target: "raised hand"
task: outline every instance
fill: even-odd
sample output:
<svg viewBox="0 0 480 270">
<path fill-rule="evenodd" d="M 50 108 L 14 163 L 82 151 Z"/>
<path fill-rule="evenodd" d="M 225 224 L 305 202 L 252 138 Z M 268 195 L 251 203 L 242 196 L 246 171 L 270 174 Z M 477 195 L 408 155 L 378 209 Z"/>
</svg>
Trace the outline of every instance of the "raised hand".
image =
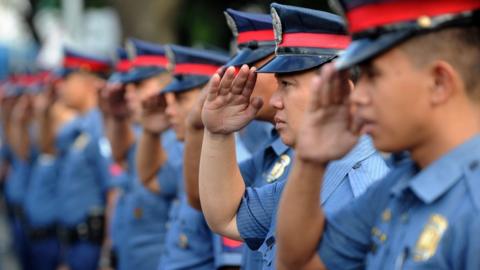
<svg viewBox="0 0 480 270">
<path fill-rule="evenodd" d="M 358 133 L 353 129 L 351 120 L 349 96 L 352 89 L 352 85 L 348 79 L 348 74 L 345 72 L 340 73 L 335 70 L 333 64 L 327 64 L 321 69 L 321 74 L 314 79 L 312 87 L 312 96 L 305 113 L 300 131 L 298 135 L 296 147 L 296 153 L 302 160 L 324 164 L 330 161 L 339 159 L 348 153 L 356 143 L 358 139 Z"/>
<path fill-rule="evenodd" d="M 18 101 L 15 105 L 12 112 L 12 116 L 15 123 L 22 125 L 30 123 L 33 117 L 33 101 L 32 96 L 25 94 L 20 97 Z"/>
<path fill-rule="evenodd" d="M 155 94 L 148 97 L 144 100 L 142 100 L 142 107 L 141 122 L 143 127 L 145 131 L 155 134 L 160 134 L 165 131 L 170 127 L 170 123 L 167 116 L 165 112 L 166 108 L 166 102 L 165 95 L 161 94 Z"/>
<path fill-rule="evenodd" d="M 47 116 L 50 111 L 51 108 L 52 110 L 53 105 L 57 99 L 56 89 L 55 89 L 54 85 L 48 85 L 45 89 L 44 91 L 37 95 L 34 101 L 34 109 L 35 115 L 39 117 L 46 116 Z"/>
<path fill-rule="evenodd" d="M 234 67 L 229 67 L 222 78 L 219 74 L 215 74 L 211 79 L 207 91 L 207 95 L 202 112 L 202 120 L 206 129 L 212 133 L 219 134 L 229 134 L 239 130 L 253 120 L 256 114 L 263 105 L 262 99 L 258 97 L 251 97 L 256 81 L 255 67 L 249 68 L 244 64 L 236 76 Z"/>
<path fill-rule="evenodd" d="M 99 102 L 102 112 L 108 115 L 113 117 L 122 119 L 130 117 L 132 113 L 128 107 L 125 97 L 126 92 L 124 86 L 120 84 L 108 84 L 105 88 L 100 91 L 100 102 Z"/>
</svg>

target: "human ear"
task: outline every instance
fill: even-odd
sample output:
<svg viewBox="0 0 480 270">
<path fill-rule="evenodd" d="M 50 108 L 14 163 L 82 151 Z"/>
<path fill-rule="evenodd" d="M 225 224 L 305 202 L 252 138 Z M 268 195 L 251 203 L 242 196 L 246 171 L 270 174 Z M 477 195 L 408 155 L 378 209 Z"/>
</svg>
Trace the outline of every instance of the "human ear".
<svg viewBox="0 0 480 270">
<path fill-rule="evenodd" d="M 437 61 L 430 66 L 429 74 L 431 79 L 429 83 L 429 87 L 431 90 L 431 100 L 432 105 L 439 105 L 445 103 L 452 98 L 452 97 L 461 93 L 463 83 L 461 78 L 458 72 L 448 62 L 442 61 Z"/>
</svg>

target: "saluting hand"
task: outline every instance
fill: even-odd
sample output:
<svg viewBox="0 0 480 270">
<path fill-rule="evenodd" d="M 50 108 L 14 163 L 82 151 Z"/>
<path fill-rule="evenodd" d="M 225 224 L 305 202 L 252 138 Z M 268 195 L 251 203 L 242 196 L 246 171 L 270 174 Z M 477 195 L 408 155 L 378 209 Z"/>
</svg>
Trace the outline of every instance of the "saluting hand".
<svg viewBox="0 0 480 270">
<path fill-rule="evenodd" d="M 20 97 L 18 101 L 15 105 L 12 112 L 12 116 L 15 122 L 22 125 L 29 124 L 33 117 L 33 101 L 31 96 L 27 94 L 25 94 Z"/>
<path fill-rule="evenodd" d="M 339 159 L 348 153 L 354 146 L 358 140 L 358 136 L 352 126 L 349 96 L 353 86 L 348 79 L 348 73 L 335 71 L 333 64 L 327 64 L 321 69 L 321 74 L 315 77 L 312 86 L 312 97 L 307 107 L 298 137 L 296 148 L 296 153 L 302 160 L 324 164 L 330 161 Z"/>
<path fill-rule="evenodd" d="M 170 123 L 166 114 L 166 100 L 164 94 L 155 94 L 148 97 L 142 101 L 142 107 L 141 122 L 143 127 L 145 131 L 155 134 L 160 134 L 165 131 L 170 127 Z"/>
<path fill-rule="evenodd" d="M 202 112 L 202 119 L 206 129 L 211 132 L 217 134 L 229 134 L 239 130 L 253 120 L 256 114 L 262 106 L 263 102 L 261 98 L 251 96 L 256 82 L 255 66 L 249 69 L 245 64 L 240 70 L 236 76 L 234 67 L 229 67 L 225 72 L 223 79 L 218 73 L 212 77 L 207 90 L 207 95 Z"/>
<path fill-rule="evenodd" d="M 125 87 L 121 84 L 108 84 L 105 89 L 101 90 L 101 97 L 102 111 L 106 114 L 118 119 L 124 119 L 129 117 L 133 114 L 128 108 L 125 96 L 126 94 Z"/>
</svg>

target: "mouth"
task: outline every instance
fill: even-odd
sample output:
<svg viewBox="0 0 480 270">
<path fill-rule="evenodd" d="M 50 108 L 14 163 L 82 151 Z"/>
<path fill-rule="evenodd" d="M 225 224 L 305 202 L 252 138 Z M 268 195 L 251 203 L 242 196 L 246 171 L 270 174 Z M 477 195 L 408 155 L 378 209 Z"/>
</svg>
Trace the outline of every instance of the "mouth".
<svg viewBox="0 0 480 270">
<path fill-rule="evenodd" d="M 277 116 L 275 116 L 274 119 L 275 127 L 277 130 L 280 129 L 286 125 L 286 121 L 281 118 Z"/>
</svg>

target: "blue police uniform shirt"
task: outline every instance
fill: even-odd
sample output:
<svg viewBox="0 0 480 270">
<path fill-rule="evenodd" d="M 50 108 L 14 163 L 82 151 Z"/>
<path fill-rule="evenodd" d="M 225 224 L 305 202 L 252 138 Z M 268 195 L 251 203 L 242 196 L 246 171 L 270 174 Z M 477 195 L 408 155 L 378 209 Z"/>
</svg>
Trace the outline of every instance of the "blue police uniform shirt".
<svg viewBox="0 0 480 270">
<path fill-rule="evenodd" d="M 159 172 L 158 180 L 161 188 L 177 192 L 178 199 L 172 208 L 170 216 L 169 227 L 166 238 L 164 252 L 160 261 L 159 269 L 183 269 L 208 270 L 215 269 L 225 266 L 238 265 L 241 259 L 238 255 L 238 251 L 222 238 L 211 232 L 201 211 L 199 211 L 190 206 L 186 197 L 183 179 L 183 150 L 176 165 L 177 182 L 167 181 L 169 179 L 160 175 L 164 167 Z M 248 158 L 249 153 L 242 144 L 237 143 L 236 147 L 238 160 L 242 160 Z"/>
<path fill-rule="evenodd" d="M 438 251 L 439 242 L 446 231 L 456 223 L 463 215 L 470 214 L 478 215 L 480 207 L 479 157 L 480 149 L 480 136 L 476 136 L 451 151 L 421 170 L 409 159 L 399 165 L 381 181 L 370 188 L 361 196 L 336 213 L 328 214 L 326 225 L 322 240 L 318 248 L 318 254 L 329 269 L 396 269 L 424 269 L 428 264 L 438 270 L 442 264 L 436 261 L 441 255 Z M 468 241 L 462 244 L 460 239 L 469 239 L 472 235 L 456 231 L 459 246 L 464 249 Z"/>
<path fill-rule="evenodd" d="M 426 262 L 417 269 L 428 270 L 477 270 L 480 266 L 480 219 L 477 215 L 477 213 L 468 213 L 458 218 L 453 225 L 449 227 L 442 238 L 437 251 L 433 258 Z"/>
<path fill-rule="evenodd" d="M 160 187 L 160 194 L 153 193 L 145 188 L 140 182 L 135 172 L 135 162 L 134 164 L 135 148 L 129 155 L 128 162 L 129 174 L 132 178 L 132 188 L 128 195 L 128 201 L 126 207 L 127 233 L 125 258 L 124 263 L 124 269 L 154 269 L 158 266 L 161 255 L 163 253 L 166 231 L 166 224 L 169 218 L 169 214 L 172 202 L 175 197 L 177 192 L 176 188 L 171 189 L 166 185 Z M 175 137 L 174 131 L 168 130 L 162 134 L 161 141 L 162 145 L 167 153 L 168 159 L 159 171 L 157 178 L 161 177 L 163 182 L 168 183 L 172 186 L 176 186 L 178 179 L 177 171 L 181 162 L 181 155 L 182 147 Z"/>
<path fill-rule="evenodd" d="M 357 144 L 344 158 L 330 163 L 326 171 L 324 183 L 321 193 L 322 203 L 327 212 L 335 212 L 347 203 L 351 199 L 361 194 L 370 184 L 384 176 L 387 173 L 388 169 L 383 159 L 373 146 L 370 138 L 363 136 Z M 286 177 L 272 185 L 264 186 L 260 188 L 247 188 L 239 209 L 237 213 L 237 225 L 241 236 L 251 249 L 258 249 L 263 255 L 263 269 L 274 269 L 275 243 L 276 213 L 281 194 L 286 183 Z"/>
<path fill-rule="evenodd" d="M 57 155 L 45 154 L 41 154 L 36 160 L 33 166 L 29 185 L 25 202 L 25 211 L 29 221 L 29 225 L 33 227 L 45 227 L 54 225 L 57 221 L 57 191 L 58 181 L 59 159 L 61 159 L 76 136 L 77 132 L 77 121 L 72 120 L 60 126 L 58 133 L 55 138 L 55 143 L 57 147 Z"/>
<path fill-rule="evenodd" d="M 272 125 L 268 125 L 269 129 L 267 140 L 261 148 L 247 161 L 240 163 L 240 171 L 247 187 L 260 187 L 269 184 L 274 183 L 279 180 L 271 177 L 268 177 L 276 163 L 279 163 L 281 155 L 287 155 L 291 160 L 292 158 L 291 153 L 293 153 L 288 146 L 283 143 L 278 133 Z M 246 244 L 244 247 L 242 262 L 242 269 L 261 269 L 263 265 L 263 255 L 257 250 L 252 250 Z M 280 180 L 287 177 L 290 166 L 287 166 L 280 178 Z"/>
<path fill-rule="evenodd" d="M 5 190 L 7 200 L 10 204 L 23 207 L 24 202 L 26 195 L 26 191 L 29 184 L 31 170 L 32 168 L 32 163 L 36 158 L 36 153 L 32 147 L 31 156 L 28 160 L 24 160 L 20 158 L 11 150 L 10 151 L 11 160 L 10 169 L 6 177 Z"/>
<path fill-rule="evenodd" d="M 59 220 L 61 224 L 68 227 L 77 225 L 85 220 L 93 209 L 103 209 L 105 205 L 105 193 L 111 183 L 108 168 L 110 161 L 110 157 L 106 155 L 104 148 L 105 142 L 103 134 L 102 116 L 98 109 L 94 109 L 79 117 L 79 132 L 74 141 L 70 146 L 62 161 L 59 178 L 58 194 L 59 202 Z"/>
</svg>

